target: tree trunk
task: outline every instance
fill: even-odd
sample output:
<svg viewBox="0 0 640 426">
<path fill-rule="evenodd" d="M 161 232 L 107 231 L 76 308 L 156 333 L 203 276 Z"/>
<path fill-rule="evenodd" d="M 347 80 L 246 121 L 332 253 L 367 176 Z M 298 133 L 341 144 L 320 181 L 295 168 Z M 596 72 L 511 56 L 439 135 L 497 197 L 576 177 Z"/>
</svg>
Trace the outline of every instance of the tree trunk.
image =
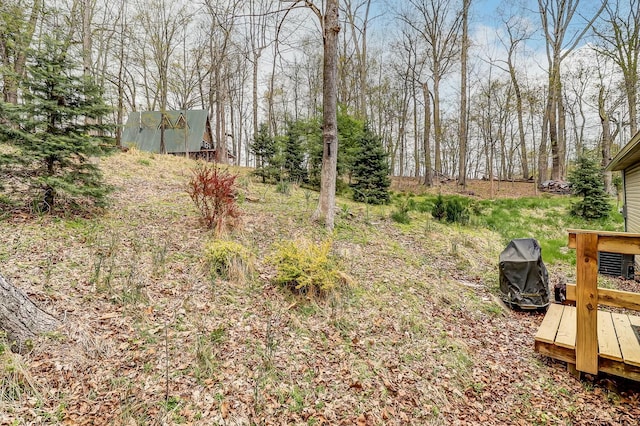
<svg viewBox="0 0 640 426">
<path fill-rule="evenodd" d="M 466 188 L 467 160 L 467 67 L 468 47 L 469 43 L 468 36 L 468 16 L 471 0 L 463 0 L 462 25 L 462 37 L 461 60 L 461 95 L 460 112 L 459 135 L 459 159 L 458 184 Z"/>
<path fill-rule="evenodd" d="M 427 81 L 422 84 L 425 109 L 424 116 L 423 144 L 425 159 L 425 167 L 424 184 L 429 187 L 433 185 L 430 146 L 431 118 L 430 98 L 430 94 Z"/>
<path fill-rule="evenodd" d="M 609 115 L 605 107 L 605 98 L 604 89 L 601 85 L 599 92 L 598 102 L 599 112 L 602 128 L 602 155 L 601 164 L 603 168 L 607 166 L 610 160 L 612 140 L 610 128 L 610 122 Z M 612 174 L 609 170 L 604 173 L 604 183 L 606 192 L 609 194 L 613 194 L 612 179 Z"/>
<path fill-rule="evenodd" d="M 337 59 L 338 36 L 340 29 L 338 16 L 339 12 L 338 0 L 327 0 L 323 23 L 324 52 L 323 81 L 323 153 L 320 196 L 318 206 L 312 217 L 312 220 L 323 221 L 327 229 L 332 230 L 334 226 L 335 202 L 335 195 L 337 172 L 338 139 L 337 134 Z"/>
<path fill-rule="evenodd" d="M 549 116 L 547 112 L 551 110 L 553 102 L 549 94 L 542 119 L 543 119 L 538 161 L 538 176 L 537 183 L 539 187 L 548 177 L 548 150 L 547 141 L 549 136 L 548 129 L 550 125 L 549 120 Z"/>
<path fill-rule="evenodd" d="M 8 340 L 11 344 L 14 350 L 21 351 L 26 343 L 40 334 L 54 330 L 59 325 L 59 321 L 51 315 L 40 309 L 32 302 L 24 292 L 8 283 L 1 274 L 0 276 L 0 329 L 6 332 Z"/>
<path fill-rule="evenodd" d="M 21 34 L 10 41 L 14 44 L 8 49 L 4 42 L 0 40 L 0 46 L 9 52 L 13 52 L 13 64 L 10 57 L 5 57 L 5 65 L 9 66 L 11 72 L 3 72 L 3 89 L 2 87 L 4 101 L 13 104 L 18 104 L 18 90 L 20 81 L 23 77 L 26 70 L 27 53 L 33 38 L 38 20 L 41 16 L 44 4 L 44 0 L 35 0 L 31 9 L 28 22 L 25 22 L 21 30 L 23 30 Z"/>
<path fill-rule="evenodd" d="M 436 172 L 440 174 L 443 172 L 442 166 L 441 153 L 442 130 L 440 112 L 440 106 L 439 83 L 440 83 L 439 76 L 434 73 L 433 94 L 433 119 L 434 133 L 435 155 L 435 162 L 434 167 Z"/>
</svg>

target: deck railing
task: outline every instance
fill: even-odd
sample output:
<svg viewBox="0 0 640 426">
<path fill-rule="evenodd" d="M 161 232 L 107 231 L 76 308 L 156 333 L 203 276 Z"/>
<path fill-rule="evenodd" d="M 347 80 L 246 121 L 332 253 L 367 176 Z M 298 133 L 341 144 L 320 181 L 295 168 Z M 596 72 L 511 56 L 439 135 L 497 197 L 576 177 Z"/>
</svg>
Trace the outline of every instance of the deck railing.
<svg viewBox="0 0 640 426">
<path fill-rule="evenodd" d="M 598 288 L 598 251 L 626 254 L 640 254 L 640 234 L 631 233 L 581 230 L 569 230 L 569 247 L 577 249 L 576 256 L 577 277 L 575 285 L 567 285 L 567 300 L 575 300 L 576 306 L 576 342 L 575 346 L 576 370 L 592 374 L 598 374 L 598 304 L 635 310 L 640 310 L 640 294 L 630 292 Z"/>
</svg>

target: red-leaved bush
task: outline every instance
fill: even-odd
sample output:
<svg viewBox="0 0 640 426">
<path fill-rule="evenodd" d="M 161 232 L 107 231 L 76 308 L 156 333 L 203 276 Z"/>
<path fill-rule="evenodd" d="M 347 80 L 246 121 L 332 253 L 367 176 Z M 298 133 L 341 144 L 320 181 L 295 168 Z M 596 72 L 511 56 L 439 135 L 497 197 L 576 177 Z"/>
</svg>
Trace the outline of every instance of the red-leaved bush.
<svg viewBox="0 0 640 426">
<path fill-rule="evenodd" d="M 227 226 L 234 226 L 236 220 L 240 215 L 240 211 L 236 203 L 235 197 L 236 193 L 235 184 L 235 180 L 237 176 L 229 173 L 225 170 L 220 170 L 216 164 L 204 164 L 200 163 L 193 170 L 193 176 L 188 185 L 187 191 L 200 213 L 202 222 L 208 229 L 214 229 L 217 233 L 221 233 Z"/>
</svg>

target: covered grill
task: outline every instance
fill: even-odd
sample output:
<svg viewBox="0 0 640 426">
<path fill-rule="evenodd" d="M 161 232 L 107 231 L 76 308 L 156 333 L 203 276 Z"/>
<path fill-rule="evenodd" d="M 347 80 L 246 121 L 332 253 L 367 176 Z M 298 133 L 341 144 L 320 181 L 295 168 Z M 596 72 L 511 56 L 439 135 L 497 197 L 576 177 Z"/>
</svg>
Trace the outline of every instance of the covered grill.
<svg viewBox="0 0 640 426">
<path fill-rule="evenodd" d="M 511 307 L 517 306 L 522 309 L 535 309 L 546 308 L 549 304 L 550 295 L 547 270 L 542 260 L 541 249 L 538 242 L 534 238 L 513 239 L 499 256 L 500 288 L 503 300 Z"/>
</svg>

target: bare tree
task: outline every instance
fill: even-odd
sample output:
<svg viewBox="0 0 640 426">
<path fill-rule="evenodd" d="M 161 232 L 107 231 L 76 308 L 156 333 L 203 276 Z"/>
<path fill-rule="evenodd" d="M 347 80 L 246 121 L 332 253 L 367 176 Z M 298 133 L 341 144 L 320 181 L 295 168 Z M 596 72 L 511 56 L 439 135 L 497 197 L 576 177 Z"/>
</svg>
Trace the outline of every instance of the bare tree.
<svg viewBox="0 0 640 426">
<path fill-rule="evenodd" d="M 321 186 L 319 204 L 311 219 L 322 221 L 330 231 L 334 226 L 335 202 L 335 195 L 337 172 L 338 141 L 337 134 L 337 53 L 338 35 L 340 30 L 339 21 L 339 0 L 326 0 L 324 15 L 322 18 L 322 25 L 324 45 L 323 77 L 323 155 L 321 177 Z M 316 15 L 321 16 L 316 8 Z"/>
<path fill-rule="evenodd" d="M 237 19 L 236 12 L 240 4 L 240 0 L 233 0 L 224 4 L 214 0 L 205 0 L 205 9 L 208 13 L 209 23 L 209 44 L 210 64 L 209 75 L 211 80 L 209 90 L 209 104 L 214 108 L 216 149 L 216 161 L 224 163 L 228 162 L 228 154 L 226 140 L 226 105 L 229 97 L 223 80 L 229 77 L 229 57 L 232 53 L 233 42 L 232 37 Z"/>
<path fill-rule="evenodd" d="M 468 122 L 467 115 L 467 65 L 469 44 L 468 29 L 469 12 L 471 0 L 463 0 L 462 13 L 462 31 L 461 54 L 461 84 L 460 89 L 461 93 L 460 104 L 459 135 L 459 160 L 458 183 L 466 188 L 467 160 L 467 138 Z"/>
<path fill-rule="evenodd" d="M 602 136 L 600 145 L 601 151 L 601 164 L 604 168 L 608 165 L 611 159 L 611 150 L 613 143 L 619 131 L 620 127 L 615 125 L 616 123 L 615 112 L 624 102 L 626 95 L 626 89 L 619 96 L 615 96 L 607 87 L 613 87 L 606 80 L 611 78 L 612 73 L 610 67 L 614 65 L 603 60 L 606 56 L 596 57 L 596 63 L 594 67 L 598 77 L 598 93 L 597 100 L 598 110 L 602 131 Z M 612 173 L 609 171 L 604 173 L 604 179 L 605 189 L 608 193 L 613 194 Z M 611 129 L 613 123 L 615 127 Z"/>
<path fill-rule="evenodd" d="M 639 72 L 638 67 L 638 60 L 640 53 L 640 0 L 613 1 L 605 2 L 604 24 L 602 28 L 595 27 L 594 29 L 599 39 L 599 45 L 595 47 L 600 54 L 614 61 L 622 72 L 629 115 L 629 124 L 632 137 L 637 131 L 637 112 Z"/>
<path fill-rule="evenodd" d="M 606 0 L 584 26 L 573 32 L 569 31 L 576 26 L 572 22 L 578 10 L 581 0 L 538 0 L 539 11 L 546 43 L 546 50 L 548 62 L 548 78 L 549 90 L 545 114 L 548 126 L 548 132 L 552 155 L 552 179 L 559 180 L 564 179 L 566 146 L 565 133 L 566 127 L 565 123 L 566 117 L 562 94 L 562 84 L 560 68 L 561 63 L 575 48 L 600 14 L 606 5 Z M 547 165 L 539 162 L 539 184 L 546 178 L 547 170 Z"/>
<path fill-rule="evenodd" d="M 298 3 L 303 3 L 312 10 L 321 22 L 323 39 L 323 149 L 320 196 L 318 205 L 312 216 L 313 221 L 323 222 L 328 230 L 332 230 L 334 226 L 335 204 L 335 195 L 337 172 L 338 141 L 337 134 L 337 102 L 338 36 L 340 31 L 339 18 L 339 0 L 326 0 L 324 14 L 311 0 L 294 0 L 291 7 L 295 7 Z"/>
<path fill-rule="evenodd" d="M 430 134 L 431 132 L 431 95 L 427 81 L 422 83 L 423 100 L 424 106 L 423 140 L 423 147 L 425 158 L 425 165 L 424 184 L 429 187 L 433 185 L 431 158 Z"/>
<path fill-rule="evenodd" d="M 259 104 L 258 97 L 258 80 L 259 62 L 264 50 L 269 46 L 270 42 L 267 38 L 270 20 L 271 16 L 276 16 L 274 13 L 275 4 L 273 0 L 249 1 L 248 30 L 248 59 L 252 66 L 252 120 L 253 136 L 254 140 L 258 131 L 258 120 L 259 122 L 258 109 Z M 248 154 L 246 160 L 248 163 Z M 274 23 L 274 27 L 278 24 Z"/>
<path fill-rule="evenodd" d="M 522 19 L 515 16 L 512 16 L 503 20 L 507 32 L 508 40 L 501 38 L 501 41 L 507 50 L 506 70 L 509 74 L 514 91 L 518 124 L 518 131 L 520 154 L 522 162 L 522 173 L 524 179 L 528 179 L 530 175 L 528 164 L 528 156 L 527 152 L 524 121 L 523 98 L 517 71 L 515 64 L 515 56 L 520 45 L 529 38 L 531 33 L 526 22 Z"/>
<path fill-rule="evenodd" d="M 165 138 L 165 129 L 167 125 L 164 114 L 167 110 L 169 85 L 169 75 L 172 57 L 179 45 L 178 38 L 182 33 L 181 29 L 189 23 L 190 17 L 185 6 L 178 8 L 175 3 L 171 3 L 166 0 L 151 0 L 151 3 L 140 4 L 137 19 L 144 31 L 145 41 L 151 55 L 151 59 L 155 67 L 155 73 L 157 73 L 155 97 L 158 101 L 160 111 L 163 118 L 160 125 L 160 153 L 166 153 Z"/>
<path fill-rule="evenodd" d="M 576 62 L 566 74 L 564 79 L 566 83 L 563 90 L 565 100 L 567 114 L 571 123 L 570 128 L 573 130 L 567 132 L 567 138 L 573 137 L 575 148 L 575 156 L 578 157 L 582 156 L 585 139 L 585 129 L 587 122 L 587 111 L 589 100 L 589 91 L 594 87 L 593 78 L 599 74 L 598 67 L 591 64 L 592 58 L 590 57 L 584 59 L 578 58 Z M 567 149 L 567 156 L 569 155 L 570 149 Z"/>
<path fill-rule="evenodd" d="M 345 15 L 350 27 L 352 40 L 356 51 L 356 76 L 359 82 L 358 86 L 356 104 L 356 110 L 359 117 L 366 118 L 367 114 L 368 78 L 368 55 L 367 34 L 370 21 L 375 18 L 370 18 L 371 0 L 359 0 L 355 3 L 351 0 L 345 0 Z"/>
<path fill-rule="evenodd" d="M 462 21 L 462 17 L 460 11 L 453 8 L 453 4 L 447 0 L 407 0 L 408 9 L 399 15 L 399 19 L 406 23 L 415 30 L 428 49 L 428 65 L 433 81 L 433 124 L 434 128 L 435 168 L 437 172 L 442 172 L 441 151 L 442 135 L 440 95 L 440 84 L 443 78 L 451 69 L 459 54 L 459 32 Z"/>
<path fill-rule="evenodd" d="M 17 105 L 18 99 L 18 88 L 20 79 L 24 76 L 28 50 L 30 46 L 39 20 L 43 10 L 44 0 L 35 0 L 31 3 L 24 0 L 3 0 L 0 4 L 0 24 L 2 28 L 0 40 L 0 63 L 4 69 L 2 73 L 3 87 L 3 101 Z"/>
</svg>

